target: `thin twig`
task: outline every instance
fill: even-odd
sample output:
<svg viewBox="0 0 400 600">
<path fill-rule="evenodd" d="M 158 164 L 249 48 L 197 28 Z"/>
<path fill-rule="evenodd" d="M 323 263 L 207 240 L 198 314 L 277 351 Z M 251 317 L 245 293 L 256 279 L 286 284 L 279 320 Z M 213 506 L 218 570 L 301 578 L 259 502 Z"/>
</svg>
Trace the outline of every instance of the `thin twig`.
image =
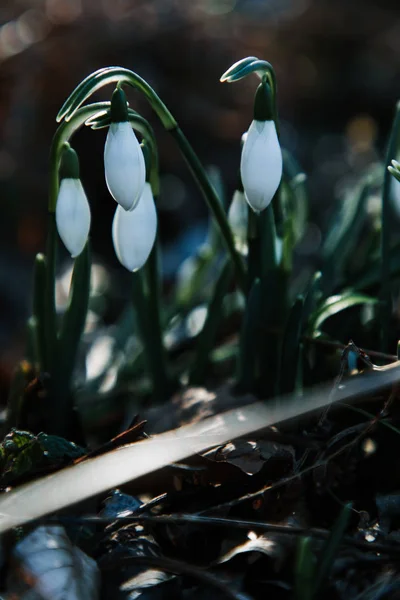
<svg viewBox="0 0 400 600">
<path fill-rule="evenodd" d="M 75 517 L 48 517 L 40 520 L 41 523 L 66 522 L 106 525 L 112 520 L 118 521 L 121 526 L 141 522 L 168 524 L 193 524 L 201 526 L 209 526 L 261 531 L 276 534 L 303 536 L 311 536 L 317 539 L 326 540 L 330 535 L 330 531 L 317 528 L 310 528 L 286 525 L 279 525 L 260 521 L 235 519 L 219 517 L 212 517 L 195 514 L 143 515 L 134 515 L 115 518 L 91 516 Z M 400 558 L 400 544 L 396 543 L 390 544 L 363 541 L 354 539 L 346 535 L 342 540 L 342 545 L 350 546 L 364 551 L 388 554 L 397 558 Z"/>
<path fill-rule="evenodd" d="M 231 584 L 222 580 L 211 574 L 195 566 L 175 560 L 163 557 L 143 556 L 134 556 L 122 557 L 118 556 L 114 559 L 108 559 L 101 561 L 101 568 L 109 570 L 115 568 L 119 569 L 123 566 L 131 564 L 138 564 L 149 565 L 153 567 L 177 574 L 186 575 L 194 578 L 211 587 L 216 588 L 223 592 L 227 597 L 233 600 L 252 600 L 251 597 L 244 593 L 235 591 L 231 588 Z"/>
<path fill-rule="evenodd" d="M 283 478 L 276 482 L 267 485 L 255 492 L 248 493 L 238 498 L 232 500 L 204 510 L 199 512 L 198 514 L 203 514 L 211 510 L 216 511 L 229 509 L 243 502 L 257 498 L 267 492 L 273 491 L 297 479 L 310 472 L 317 467 L 322 467 L 327 465 L 329 461 L 337 457 L 342 453 L 347 450 L 359 440 L 366 435 L 375 424 L 375 422 L 367 423 L 365 430 L 353 440 L 339 449 L 323 461 L 320 460 L 305 468 L 300 472 L 296 472 L 289 476 Z"/>
</svg>

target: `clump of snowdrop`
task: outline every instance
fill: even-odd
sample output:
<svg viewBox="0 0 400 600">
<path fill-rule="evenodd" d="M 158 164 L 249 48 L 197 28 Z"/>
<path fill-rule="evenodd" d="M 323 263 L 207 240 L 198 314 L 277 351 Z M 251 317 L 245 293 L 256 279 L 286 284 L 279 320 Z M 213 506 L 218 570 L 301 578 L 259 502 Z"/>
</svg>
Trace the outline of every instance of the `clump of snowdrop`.
<svg viewBox="0 0 400 600">
<path fill-rule="evenodd" d="M 265 209 L 270 203 L 280 183 L 282 175 L 282 154 L 279 142 L 275 123 L 273 117 L 273 112 L 271 88 L 267 82 L 262 82 L 257 89 L 254 106 L 254 119 L 251 124 L 243 145 L 241 159 L 241 176 L 247 202 L 256 213 Z"/>
<path fill-rule="evenodd" d="M 64 244 L 73 258 L 79 255 L 85 246 L 89 234 L 91 219 L 90 207 L 79 176 L 79 161 L 76 152 L 67 144 L 63 150 L 59 175 L 60 175 L 60 184 L 56 207 L 56 221 L 58 232 Z"/>
<path fill-rule="evenodd" d="M 124 210 L 132 210 L 138 203 L 144 189 L 146 169 L 143 154 L 138 140 L 128 119 L 128 113 L 126 97 L 124 92 L 120 87 L 113 92 L 110 111 L 111 122 L 108 132 L 104 152 L 104 161 L 106 182 L 111 195 Z"/>
</svg>

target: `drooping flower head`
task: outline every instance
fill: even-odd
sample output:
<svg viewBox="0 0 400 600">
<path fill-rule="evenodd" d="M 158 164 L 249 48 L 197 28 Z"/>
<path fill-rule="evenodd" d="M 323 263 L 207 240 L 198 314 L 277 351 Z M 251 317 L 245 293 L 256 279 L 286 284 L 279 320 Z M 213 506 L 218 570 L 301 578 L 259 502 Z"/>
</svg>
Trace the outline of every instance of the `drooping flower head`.
<svg viewBox="0 0 400 600">
<path fill-rule="evenodd" d="M 264 80 L 259 86 L 256 93 L 254 107 L 254 118 L 249 129 L 242 149 L 241 162 L 241 176 L 247 202 L 257 212 L 264 210 L 270 203 L 280 183 L 282 175 L 282 154 L 279 142 L 275 123 L 273 117 L 272 95 L 270 85 Z"/>
<path fill-rule="evenodd" d="M 146 262 L 153 247 L 155 241 L 157 229 L 157 216 L 153 194 L 149 181 L 150 167 L 150 156 L 145 145 L 144 147 L 144 154 L 146 158 L 146 180 L 142 194 L 137 204 L 133 210 L 126 211 L 120 204 L 116 210 L 112 227 L 112 235 L 114 247 L 117 257 L 121 264 L 130 271 L 134 272 L 141 268 Z"/>
<path fill-rule="evenodd" d="M 58 232 L 64 244 L 73 258 L 77 256 L 82 252 L 87 240 L 90 228 L 91 218 L 90 207 L 79 176 L 79 162 L 77 153 L 67 144 L 62 153 L 60 169 L 59 173 L 60 177 L 60 184 L 56 207 L 56 221 Z"/>
<path fill-rule="evenodd" d="M 117 88 L 112 95 L 110 112 L 111 120 L 107 136 L 104 152 L 105 177 L 109 191 L 118 204 L 126 210 L 131 210 L 136 206 L 143 191 L 145 180 L 145 164 L 142 151 L 139 143 L 128 119 L 128 113 L 126 97 L 124 92 L 121 88 Z"/>
</svg>

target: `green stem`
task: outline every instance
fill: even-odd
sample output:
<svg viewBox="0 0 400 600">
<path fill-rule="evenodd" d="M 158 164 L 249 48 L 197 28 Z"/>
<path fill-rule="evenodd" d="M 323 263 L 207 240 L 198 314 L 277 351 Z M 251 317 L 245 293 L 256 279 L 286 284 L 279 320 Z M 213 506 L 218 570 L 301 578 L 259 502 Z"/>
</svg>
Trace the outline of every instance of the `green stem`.
<svg viewBox="0 0 400 600">
<path fill-rule="evenodd" d="M 208 206 L 214 217 L 219 227 L 220 232 L 235 269 L 237 280 L 242 291 L 246 291 L 246 275 L 243 261 L 236 249 L 233 235 L 224 209 L 218 198 L 216 193 L 207 176 L 205 171 L 192 147 L 179 127 L 169 131 L 176 141 L 191 171 L 194 178 L 203 194 Z"/>
<path fill-rule="evenodd" d="M 91 264 L 89 240 L 80 255 L 75 259 L 69 295 L 69 303 L 64 315 L 60 329 L 57 347 L 57 362 L 54 366 L 53 372 L 57 396 L 57 404 L 51 419 L 52 432 L 66 437 L 69 428 L 74 421 L 72 377 L 76 363 L 80 341 L 84 330 L 89 305 Z"/>
<path fill-rule="evenodd" d="M 47 364 L 48 358 L 46 349 L 47 347 L 47 319 L 45 302 L 44 301 L 45 297 L 42 290 L 45 289 L 47 276 L 47 267 L 45 257 L 41 254 L 37 254 L 35 261 L 33 295 L 33 316 L 35 324 L 34 330 L 35 332 L 35 367 L 36 365 L 41 373 L 47 371 Z"/>
<path fill-rule="evenodd" d="M 392 212 L 390 202 L 390 193 L 391 175 L 387 168 L 391 164 L 391 160 L 395 157 L 399 141 L 400 127 L 400 102 L 396 107 L 396 111 L 390 137 L 385 163 L 384 178 L 382 194 L 382 216 L 381 239 L 381 289 L 380 293 L 381 307 L 381 351 L 387 351 L 388 347 L 390 322 L 392 310 L 390 278 L 391 262 Z"/>
<path fill-rule="evenodd" d="M 259 220 L 258 215 L 248 205 L 247 209 L 248 213 L 247 234 L 248 253 L 247 262 L 247 287 L 249 293 L 255 280 L 255 279 L 261 277 L 261 254 L 260 243 Z"/>
<path fill-rule="evenodd" d="M 44 363 L 45 370 L 51 373 L 53 362 L 56 358 L 56 345 L 57 337 L 55 295 L 56 251 L 57 247 L 57 232 L 55 220 L 55 213 L 59 187 L 59 176 L 58 172 L 63 146 L 80 127 L 91 117 L 109 108 L 110 102 L 90 104 L 78 110 L 70 121 L 61 123 L 53 138 L 50 153 L 49 197 L 48 202 L 48 226 L 46 254 L 46 279 L 44 292 L 45 296 L 46 326 L 46 349 Z"/>
<path fill-rule="evenodd" d="M 168 399 L 171 391 L 171 387 L 166 368 L 164 347 L 163 347 L 158 295 L 158 283 L 155 272 L 157 257 L 157 252 L 154 247 L 146 266 L 147 273 L 142 269 L 132 274 L 133 283 L 132 287 L 134 308 L 136 317 L 136 324 L 143 347 L 147 371 L 151 380 L 154 398 L 158 402 L 162 402 Z M 155 298 L 150 297 L 155 291 Z"/>
<path fill-rule="evenodd" d="M 57 121 L 61 121 L 64 117 L 67 121 L 71 119 L 75 112 L 84 101 L 103 86 L 112 83 L 118 83 L 119 85 L 126 83 L 139 90 L 146 98 L 160 119 L 163 125 L 167 130 L 175 128 L 178 124 L 166 106 L 148 83 L 138 75 L 132 71 L 128 69 L 120 67 L 107 67 L 98 70 L 90 75 L 78 85 L 66 101 L 60 110 L 57 116 Z"/>
<path fill-rule="evenodd" d="M 261 253 L 261 275 L 262 277 L 272 270 L 276 268 L 277 264 L 276 251 L 276 234 L 274 214 L 272 203 L 270 203 L 265 210 L 261 212 L 259 217 L 260 221 L 260 237 L 261 245 L 260 249 Z"/>
<path fill-rule="evenodd" d="M 223 266 L 215 286 L 213 295 L 209 303 L 206 320 L 197 340 L 195 354 L 189 376 L 189 383 L 192 385 L 204 385 L 209 358 L 210 353 L 214 345 L 218 329 L 221 323 L 221 316 L 223 301 L 227 293 L 231 281 L 232 271 L 232 263 L 228 259 Z"/>
<path fill-rule="evenodd" d="M 77 110 L 71 119 L 60 124 L 55 133 L 52 141 L 50 153 L 50 175 L 49 198 L 48 208 L 49 212 L 55 212 L 59 187 L 59 180 L 58 171 L 63 147 L 77 130 L 85 124 L 85 122 L 98 113 L 108 110 L 110 106 L 110 102 L 97 102 L 99 103 L 90 104 Z"/>
<path fill-rule="evenodd" d="M 46 350 L 43 357 L 44 360 L 43 365 L 44 371 L 51 373 L 55 356 L 57 336 L 55 299 L 55 273 L 57 242 L 57 232 L 54 212 L 48 212 L 48 219 L 47 237 L 46 248 L 46 268 L 45 287 L 44 291 L 45 295 L 44 303 L 46 316 L 45 325 Z"/>
<path fill-rule="evenodd" d="M 147 352 L 150 358 L 149 365 L 151 364 L 154 394 L 156 398 L 160 400 L 167 399 L 172 389 L 172 384 L 168 375 L 166 363 L 166 354 L 163 342 L 163 337 L 161 311 L 161 287 L 159 261 L 158 240 L 156 240 L 145 267 L 145 273 L 147 280 L 147 286 L 148 290 L 147 299 L 147 305 L 149 328 L 148 335 L 150 339 L 145 341 L 150 347 Z"/>
<path fill-rule="evenodd" d="M 261 287 L 259 279 L 255 279 L 249 293 L 243 318 L 239 342 L 238 367 L 237 381 L 239 389 L 244 392 L 254 392 L 254 387 L 256 379 L 259 373 L 260 340 L 261 308 Z"/>
<path fill-rule="evenodd" d="M 142 92 L 159 118 L 166 130 L 170 132 L 176 141 L 192 173 L 196 182 L 204 197 L 214 217 L 231 258 L 234 265 L 239 285 L 245 292 L 245 271 L 243 262 L 235 247 L 234 240 L 225 212 L 212 185 L 202 165 L 190 144 L 178 126 L 177 122 L 166 106 L 148 83 L 131 70 L 119 67 L 101 69 L 90 75 L 78 85 L 64 104 L 57 117 L 58 121 L 64 118 L 68 121 L 73 119 L 78 108 L 93 93 L 105 85 L 116 82 L 120 85 L 125 83 Z"/>
</svg>

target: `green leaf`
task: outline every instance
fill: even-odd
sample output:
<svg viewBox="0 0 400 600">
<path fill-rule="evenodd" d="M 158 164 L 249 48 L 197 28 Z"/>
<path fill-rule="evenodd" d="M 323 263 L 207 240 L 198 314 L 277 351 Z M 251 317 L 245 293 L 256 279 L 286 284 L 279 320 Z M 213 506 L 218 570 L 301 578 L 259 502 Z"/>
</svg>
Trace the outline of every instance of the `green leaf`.
<svg viewBox="0 0 400 600">
<path fill-rule="evenodd" d="M 369 177 L 363 180 L 356 190 L 352 190 L 347 193 L 336 216 L 332 218 L 332 223 L 322 249 L 323 265 L 322 269 L 323 277 L 322 286 L 326 295 L 331 293 L 335 288 L 343 277 L 343 271 L 350 255 L 352 251 L 358 242 L 358 237 L 367 216 L 366 209 L 366 202 L 370 193 L 371 185 L 371 178 Z"/>
<path fill-rule="evenodd" d="M 280 347 L 281 347 L 282 331 L 287 318 L 287 274 L 283 268 L 275 268 L 267 272 L 263 277 L 261 281 L 261 297 L 260 326 L 258 355 L 260 382 L 260 387 L 259 392 L 263 398 L 271 398 L 276 394 L 279 377 Z"/>
<path fill-rule="evenodd" d="M 174 385 L 169 376 L 166 361 L 159 301 L 159 292 L 158 245 L 156 241 L 145 268 L 132 274 L 132 293 L 135 322 L 144 351 L 147 374 L 151 382 L 154 398 L 159 402 L 165 402 L 169 398 Z"/>
<path fill-rule="evenodd" d="M 308 320 L 312 314 L 314 314 L 322 298 L 322 294 L 321 283 L 322 273 L 319 271 L 314 274 L 314 275 L 311 281 L 308 286 L 305 297 L 304 307 L 303 314 L 303 328 L 307 329 Z"/>
<path fill-rule="evenodd" d="M 349 523 L 352 509 L 352 504 L 348 503 L 343 508 L 331 531 L 330 535 L 323 549 L 317 564 L 315 572 L 316 572 L 314 594 L 317 598 L 319 593 L 320 593 L 328 578 L 334 559 Z"/>
<path fill-rule="evenodd" d="M 177 282 L 175 288 L 175 300 L 178 310 L 185 312 L 204 300 L 205 293 L 209 289 L 211 277 L 215 277 L 215 256 L 210 247 L 203 245 L 199 250 L 196 255 L 188 258 L 182 265 L 178 272 Z"/>
<path fill-rule="evenodd" d="M 82 252 L 75 260 L 69 297 L 69 304 L 62 321 L 60 334 L 57 343 L 57 360 L 54 365 L 53 377 L 50 383 L 52 391 L 51 397 L 53 401 L 49 406 L 49 432 L 66 437 L 80 440 L 81 438 L 76 438 L 80 429 L 73 403 L 72 379 L 81 339 L 84 329 L 89 304 L 91 265 L 90 252 L 88 240 Z"/>
<path fill-rule="evenodd" d="M 248 298 L 242 325 L 239 346 L 238 369 L 238 385 L 242 390 L 247 391 L 251 390 L 254 384 L 258 370 L 257 358 L 258 358 L 260 331 L 261 313 L 260 315 L 261 303 L 261 284 L 260 279 L 256 278 L 252 286 Z"/>
<path fill-rule="evenodd" d="M 221 323 L 223 301 L 228 291 L 232 276 L 232 266 L 230 261 L 226 260 L 216 283 L 213 295 L 208 306 L 207 317 L 198 338 L 192 367 L 190 371 L 189 380 L 190 384 L 195 385 L 204 385 L 204 382 L 210 353 L 215 343 L 217 333 Z"/>
<path fill-rule="evenodd" d="M 60 369 L 63 385 L 69 387 L 76 360 L 78 349 L 85 325 L 89 302 L 90 288 L 91 262 L 90 255 L 89 242 L 87 242 L 82 252 L 75 260 L 72 277 L 68 308 L 63 317 L 60 334 L 58 342 L 59 351 Z"/>
<path fill-rule="evenodd" d="M 282 186 L 281 193 L 284 194 L 283 203 L 290 218 L 290 225 L 293 236 L 293 244 L 297 243 L 303 235 L 307 224 L 307 219 L 309 208 L 309 194 L 307 186 L 307 177 L 294 157 L 285 149 L 282 150 L 283 162 L 283 182 L 287 184 Z"/>
<path fill-rule="evenodd" d="M 6 424 L 8 430 L 19 425 L 21 410 L 23 410 L 24 397 L 24 393 L 28 385 L 35 378 L 35 372 L 33 367 L 28 361 L 21 361 L 17 366 L 14 372 L 10 387 L 7 405 L 7 419 Z"/>
<path fill-rule="evenodd" d="M 16 479 L 29 474 L 34 474 L 38 469 L 49 466 L 56 467 L 60 466 L 82 456 L 86 453 L 84 449 L 71 442 L 59 437 L 40 433 L 36 436 L 30 432 L 16 429 L 13 428 L 5 437 L 0 447 L 0 479 L 2 485 L 10 484 Z"/>
<path fill-rule="evenodd" d="M 309 329 L 312 335 L 314 335 L 318 332 L 325 321 L 331 317 L 346 309 L 359 305 L 374 305 L 378 304 L 378 299 L 365 295 L 351 292 L 345 294 L 333 296 L 327 299 L 319 309 L 312 314 L 309 323 Z"/>
<path fill-rule="evenodd" d="M 300 351 L 300 346 L 302 330 L 302 320 L 304 304 L 304 299 L 299 296 L 296 300 L 289 314 L 288 321 L 286 325 L 281 353 L 280 377 L 279 386 L 279 394 L 289 393 L 294 391 L 298 374 L 298 370 Z"/>
<path fill-rule="evenodd" d="M 46 324 L 46 293 L 47 271 L 46 260 L 43 254 L 37 254 L 35 259 L 34 274 L 33 297 L 33 314 L 35 326 L 34 331 L 36 335 L 34 347 L 36 351 L 35 361 L 40 371 L 44 372 L 49 351 L 47 347 Z"/>
<path fill-rule="evenodd" d="M 6 485 L 10 483 L 15 479 L 35 470 L 43 457 L 43 450 L 36 436 L 29 432 L 12 429 L 10 433 L 6 435 L 1 445 L 1 454 L 2 472 L 0 477 L 2 485 Z"/>
<path fill-rule="evenodd" d="M 315 569 L 315 556 L 312 550 L 312 539 L 309 537 L 299 537 L 297 544 L 294 572 L 294 584 L 295 600 L 312 600 L 314 593 Z"/>
<path fill-rule="evenodd" d="M 392 246 L 394 229 L 393 224 L 393 208 L 391 204 L 391 175 L 387 168 L 385 168 L 382 190 L 382 205 L 381 216 L 382 220 L 381 231 L 381 282 L 379 298 L 381 302 L 380 307 L 380 322 L 381 344 L 381 351 L 386 353 L 389 339 L 389 328 L 392 315 L 392 304 L 391 281 L 390 276 L 391 270 Z M 385 166 L 388 167 L 393 157 L 397 156 L 400 144 L 400 102 L 397 102 L 396 109 L 390 136 L 385 162 Z"/>
</svg>

